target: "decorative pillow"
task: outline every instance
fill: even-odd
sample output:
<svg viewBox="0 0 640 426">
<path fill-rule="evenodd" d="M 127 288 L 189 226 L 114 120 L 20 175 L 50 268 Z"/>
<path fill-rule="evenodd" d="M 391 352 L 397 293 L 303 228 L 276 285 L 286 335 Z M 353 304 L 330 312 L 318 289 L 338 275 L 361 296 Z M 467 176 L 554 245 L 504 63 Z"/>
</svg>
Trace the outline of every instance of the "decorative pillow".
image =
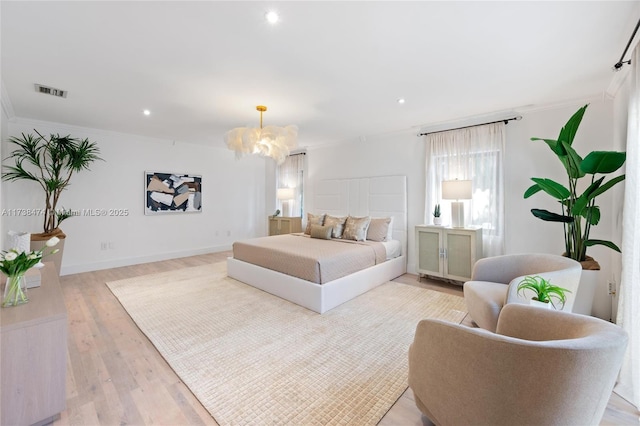
<svg viewBox="0 0 640 426">
<path fill-rule="evenodd" d="M 310 234 L 312 225 L 318 225 L 322 226 L 324 221 L 325 215 L 326 214 L 317 215 L 313 215 L 315 214 L 308 213 L 307 219 L 307 223 L 306 228 L 304 233 L 306 234 Z"/>
<path fill-rule="evenodd" d="M 356 241 L 366 241 L 367 230 L 371 219 L 369 216 L 365 217 L 355 217 L 349 216 L 346 221 L 345 228 L 343 234 L 343 239 L 355 240 Z"/>
<path fill-rule="evenodd" d="M 333 228 L 331 226 L 313 225 L 312 224 L 310 231 L 310 237 L 312 238 L 325 239 L 331 239 L 332 231 Z"/>
<path fill-rule="evenodd" d="M 387 241 L 388 232 L 390 227 L 391 221 L 391 217 L 385 218 L 372 218 L 368 227 L 366 237 L 367 240 L 382 242 L 383 241 Z"/>
<path fill-rule="evenodd" d="M 394 217 L 392 216 L 389 218 L 391 219 L 389 224 L 388 226 L 388 230 L 387 234 L 386 241 L 390 241 L 393 240 L 393 233 Z"/>
<path fill-rule="evenodd" d="M 326 215 L 324 222 L 324 226 L 331 226 L 333 229 L 332 234 L 332 238 L 342 238 L 345 223 L 347 218 L 345 217 L 337 217 Z"/>
</svg>

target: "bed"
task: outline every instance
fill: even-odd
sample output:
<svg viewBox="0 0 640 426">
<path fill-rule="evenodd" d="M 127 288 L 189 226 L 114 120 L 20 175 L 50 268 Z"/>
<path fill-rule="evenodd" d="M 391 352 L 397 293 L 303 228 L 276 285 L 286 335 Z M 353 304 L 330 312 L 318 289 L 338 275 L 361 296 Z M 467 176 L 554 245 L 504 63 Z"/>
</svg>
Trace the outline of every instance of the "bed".
<svg viewBox="0 0 640 426">
<path fill-rule="evenodd" d="M 315 239 L 303 234 L 293 234 L 259 238 L 234 243 L 234 256 L 227 260 L 228 276 L 319 313 L 323 313 L 406 272 L 407 226 L 406 175 L 347 179 L 320 180 L 313 189 L 311 212 L 336 216 L 368 216 L 376 218 L 393 217 L 388 241 L 381 243 Z M 318 265 L 323 262 L 337 267 L 333 270 Z M 362 259 L 352 254 L 352 248 L 361 253 Z M 260 251 L 254 251 L 255 247 L 260 245 Z"/>
</svg>

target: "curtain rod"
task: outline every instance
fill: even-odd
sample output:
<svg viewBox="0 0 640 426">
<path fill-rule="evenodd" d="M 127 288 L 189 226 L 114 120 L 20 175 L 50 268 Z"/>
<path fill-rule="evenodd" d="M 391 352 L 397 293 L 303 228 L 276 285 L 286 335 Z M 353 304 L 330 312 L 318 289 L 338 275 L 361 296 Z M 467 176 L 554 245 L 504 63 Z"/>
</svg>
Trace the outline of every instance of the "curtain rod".
<svg viewBox="0 0 640 426">
<path fill-rule="evenodd" d="M 613 66 L 613 71 L 618 71 L 622 68 L 624 64 L 630 64 L 632 60 L 623 61 L 624 57 L 626 54 L 637 32 L 640 27 L 640 19 L 639 19 L 633 32 L 621 56 L 619 61 Z"/>
<path fill-rule="evenodd" d="M 522 120 L 522 116 L 515 116 L 510 118 L 499 120 L 478 124 L 471 125 L 448 129 L 429 132 L 420 133 L 416 136 L 424 136 L 435 133 L 439 133 L 452 130 L 457 130 L 474 127 L 490 124 L 493 124 L 503 122 L 506 126 L 509 121 L 517 120 L 515 121 Z"/>
<path fill-rule="evenodd" d="M 306 155 L 306 152 L 297 152 L 299 153 L 294 153 L 287 155 L 289 156 L 302 155 Z"/>
</svg>

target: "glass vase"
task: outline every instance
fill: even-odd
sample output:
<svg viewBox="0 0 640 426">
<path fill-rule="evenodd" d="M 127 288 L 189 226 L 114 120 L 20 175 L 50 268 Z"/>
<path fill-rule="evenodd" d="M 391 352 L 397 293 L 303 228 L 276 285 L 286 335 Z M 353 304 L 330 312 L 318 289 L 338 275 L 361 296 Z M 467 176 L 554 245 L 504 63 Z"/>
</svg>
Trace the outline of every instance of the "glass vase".
<svg viewBox="0 0 640 426">
<path fill-rule="evenodd" d="M 28 301 L 26 284 L 26 280 L 24 274 L 19 274 L 21 275 L 8 276 L 5 286 L 2 304 L 2 307 L 15 306 L 29 302 Z"/>
</svg>

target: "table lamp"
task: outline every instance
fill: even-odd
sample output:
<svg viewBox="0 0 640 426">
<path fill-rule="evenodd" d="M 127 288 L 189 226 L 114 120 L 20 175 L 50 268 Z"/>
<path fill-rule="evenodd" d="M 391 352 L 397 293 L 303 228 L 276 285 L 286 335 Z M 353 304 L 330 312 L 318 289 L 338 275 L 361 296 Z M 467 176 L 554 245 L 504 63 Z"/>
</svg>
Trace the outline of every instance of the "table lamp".
<svg viewBox="0 0 640 426">
<path fill-rule="evenodd" d="M 451 207 L 452 227 L 457 228 L 464 228 L 464 202 L 459 200 L 466 200 L 472 198 L 472 180 L 455 180 L 442 181 L 442 198 L 448 200 L 456 200 L 451 202 Z"/>
<path fill-rule="evenodd" d="M 295 199 L 295 193 L 294 188 L 277 188 L 277 199 L 283 203 L 283 216 L 290 217 L 292 216 L 291 209 L 291 204 L 293 204 L 289 201 Z M 285 211 L 285 209 L 285 203 L 287 207 Z"/>
</svg>

